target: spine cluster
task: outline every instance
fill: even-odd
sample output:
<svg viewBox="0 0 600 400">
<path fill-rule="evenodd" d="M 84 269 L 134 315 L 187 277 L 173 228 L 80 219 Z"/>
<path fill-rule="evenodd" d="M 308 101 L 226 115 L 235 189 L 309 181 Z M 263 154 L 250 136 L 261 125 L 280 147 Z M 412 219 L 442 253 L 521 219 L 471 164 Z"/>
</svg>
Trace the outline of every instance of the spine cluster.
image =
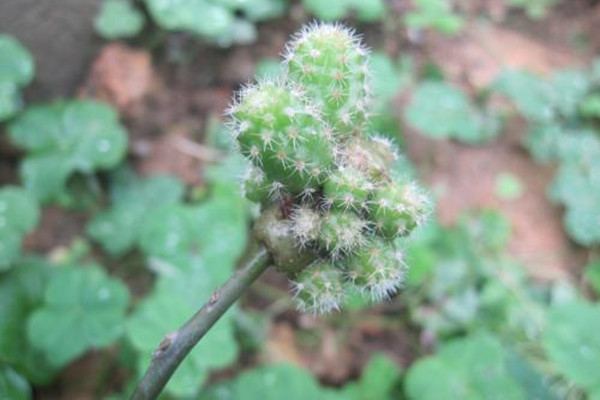
<svg viewBox="0 0 600 400">
<path fill-rule="evenodd" d="M 398 239 L 406 236 L 425 221 L 428 199 L 415 183 L 399 179 L 389 171 L 398 157 L 398 151 L 390 141 L 377 137 L 369 128 L 370 95 L 368 51 L 352 31 L 339 25 L 317 24 L 304 29 L 294 37 L 288 46 L 284 62 L 287 67 L 285 78 L 263 80 L 242 90 L 230 110 L 231 126 L 241 153 L 253 162 L 243 185 L 247 198 L 262 205 L 264 210 L 278 208 L 280 217 L 277 223 L 285 228 L 279 229 L 277 235 L 289 234 L 288 242 L 303 256 L 290 258 L 310 260 L 304 268 L 286 266 L 286 257 L 274 257 L 280 270 L 287 272 L 292 280 L 295 297 L 301 310 L 316 313 L 324 313 L 341 308 L 347 293 L 358 291 L 373 301 L 385 299 L 397 291 L 403 280 L 405 266 Z M 266 239 L 267 244 L 282 241 Z M 274 254 L 278 248 L 269 248 Z"/>
</svg>

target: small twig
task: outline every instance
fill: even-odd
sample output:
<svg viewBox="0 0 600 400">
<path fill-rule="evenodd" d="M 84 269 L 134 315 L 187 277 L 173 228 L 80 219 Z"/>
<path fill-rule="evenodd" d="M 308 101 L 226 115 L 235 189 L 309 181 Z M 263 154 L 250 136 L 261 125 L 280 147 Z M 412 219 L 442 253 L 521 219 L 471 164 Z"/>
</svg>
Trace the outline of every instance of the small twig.
<svg viewBox="0 0 600 400">
<path fill-rule="evenodd" d="M 270 263 L 270 253 L 261 245 L 252 254 L 248 261 L 221 287 L 215 291 L 208 302 L 189 320 L 178 330 L 165 336 L 163 340 L 155 351 L 150 365 L 131 398 L 133 400 L 143 400 L 156 399 L 178 366 L 192 349 L 218 320 L 230 307 L 266 269 Z"/>
<path fill-rule="evenodd" d="M 187 155 L 208 163 L 209 163 L 222 161 L 226 156 L 220 151 L 216 149 L 197 143 L 182 136 L 176 136 L 171 141 L 174 148 Z"/>
</svg>

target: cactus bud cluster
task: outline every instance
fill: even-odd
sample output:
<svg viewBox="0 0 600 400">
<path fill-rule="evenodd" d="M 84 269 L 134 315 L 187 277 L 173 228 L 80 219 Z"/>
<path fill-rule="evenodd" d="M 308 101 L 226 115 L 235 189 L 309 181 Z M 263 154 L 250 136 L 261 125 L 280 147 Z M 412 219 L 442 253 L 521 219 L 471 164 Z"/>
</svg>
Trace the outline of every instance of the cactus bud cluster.
<svg viewBox="0 0 600 400">
<path fill-rule="evenodd" d="M 422 190 L 414 183 L 399 179 L 390 173 L 391 167 L 398 157 L 396 149 L 389 140 L 379 138 L 370 130 L 369 117 L 370 107 L 369 64 L 368 51 L 352 31 L 339 25 L 315 24 L 299 32 L 288 45 L 284 63 L 287 72 L 283 78 L 264 80 L 243 89 L 230 109 L 231 127 L 241 153 L 253 163 L 243 184 L 247 198 L 262 205 L 263 213 L 256 225 L 260 231 L 256 235 L 273 253 L 276 266 L 291 277 L 295 297 L 301 310 L 316 313 L 324 313 L 341 308 L 347 293 L 358 291 L 371 300 L 379 301 L 395 293 L 402 284 L 405 266 L 402 254 L 398 249 L 400 239 L 407 236 L 424 221 L 428 202 Z"/>
</svg>

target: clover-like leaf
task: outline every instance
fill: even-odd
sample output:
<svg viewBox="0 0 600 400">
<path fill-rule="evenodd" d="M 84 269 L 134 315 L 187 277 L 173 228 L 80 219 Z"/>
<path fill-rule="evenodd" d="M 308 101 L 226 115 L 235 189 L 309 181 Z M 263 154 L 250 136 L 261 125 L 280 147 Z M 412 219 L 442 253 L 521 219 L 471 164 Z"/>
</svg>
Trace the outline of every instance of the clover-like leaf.
<svg viewBox="0 0 600 400">
<path fill-rule="evenodd" d="M 26 333 L 27 319 L 34 310 L 41 305 L 47 280 L 51 271 L 45 260 L 29 257 L 21 259 L 12 270 L 7 273 L 0 275 L 0 331 L 0 359 L 6 361 L 31 381 L 38 384 L 47 383 L 52 376 L 54 371 L 41 352 L 34 349 L 28 341 Z"/>
<path fill-rule="evenodd" d="M 15 400 L 28 400 L 32 398 L 32 391 L 26 379 L 8 366 L 4 365 L 0 361 L 0 399 Z"/>
<path fill-rule="evenodd" d="M 216 3 L 206 0 L 144 0 L 155 22 L 163 28 L 167 30 L 182 31 L 186 31 L 207 37 L 216 38 L 227 33 L 234 22 L 234 16 L 228 9 Z"/>
<path fill-rule="evenodd" d="M 214 186 L 212 197 L 200 206 L 176 205 L 163 207 L 146 220 L 142 227 L 140 237 L 140 245 L 143 252 L 152 259 L 158 260 L 165 264 L 169 264 L 177 268 L 182 264 L 186 264 L 199 257 L 206 261 L 211 269 L 215 265 L 220 266 L 213 272 L 224 279 L 230 273 L 234 263 L 245 247 L 247 233 L 245 204 L 234 186 Z"/>
<path fill-rule="evenodd" d="M 404 78 L 392 59 L 383 52 L 376 52 L 371 55 L 370 63 L 372 70 L 372 82 L 374 94 L 377 100 L 377 101 L 384 102 L 391 100 L 394 96 L 396 96 L 405 83 L 402 78 Z"/>
<path fill-rule="evenodd" d="M 471 143 L 485 141 L 490 139 L 498 134 L 498 126 L 495 119 L 474 107 L 461 91 L 448 84 L 440 82 L 427 82 L 420 85 L 413 94 L 411 101 L 405 110 L 404 116 L 409 124 L 423 133 L 434 138 L 450 137 L 462 141 Z"/>
<path fill-rule="evenodd" d="M 285 0 L 210 0 L 211 2 L 227 8 L 234 13 L 241 14 L 250 21 L 262 21 L 275 18 L 283 15 L 288 5 Z"/>
<path fill-rule="evenodd" d="M 382 18 L 386 10 L 386 4 L 381 0 L 340 0 L 330 1 L 308 0 L 303 0 L 303 4 L 307 10 L 321 20 L 328 21 L 335 21 L 343 18 L 351 11 L 355 11 L 357 19 L 367 22 L 375 21 Z"/>
<path fill-rule="evenodd" d="M 40 211 L 37 203 L 28 192 L 21 188 L 8 186 L 0 189 L 0 271 L 8 269 L 11 265 L 19 256 L 21 252 L 21 241 L 24 235 L 29 232 L 37 225 Z"/>
<path fill-rule="evenodd" d="M 359 21 L 368 22 L 373 22 L 379 20 L 383 18 L 387 10 L 387 6 L 385 0 L 347 0 L 350 8 L 356 12 L 356 17 Z"/>
<path fill-rule="evenodd" d="M 118 182 L 113 186 L 111 196 L 112 204 L 111 208 L 96 214 L 87 229 L 89 235 L 100 243 L 106 251 L 114 255 L 119 255 L 131 249 L 137 242 L 144 219 L 150 218 L 153 212 L 163 206 L 176 203 L 182 198 L 185 189 L 183 184 L 173 177 L 156 175 L 146 179 L 140 179 L 130 176 L 120 180 L 115 177 Z"/>
<path fill-rule="evenodd" d="M 31 343 L 46 355 L 47 359 L 55 366 L 60 367 L 66 365 L 89 349 L 106 347 L 120 337 L 124 329 L 125 312 L 129 301 L 129 294 L 127 288 L 120 280 L 108 277 L 99 266 L 92 264 L 78 267 L 61 267 L 52 274 L 45 291 L 43 305 L 32 314 L 28 322 L 27 335 Z"/>
<path fill-rule="evenodd" d="M 556 306 L 549 314 L 547 328 L 542 342 L 548 355 L 561 373 L 581 388 L 593 391 L 600 389 L 600 376 L 598 372 L 600 368 L 600 336 L 596 333 L 600 332 L 600 305 L 578 301 Z"/>
<path fill-rule="evenodd" d="M 140 354 L 138 370 L 141 374 L 150 363 L 151 354 L 166 333 L 172 332 L 180 326 L 207 301 L 211 293 L 221 281 L 215 281 L 207 265 L 196 265 L 184 271 L 175 271 L 171 277 L 161 277 L 154 292 L 141 303 L 127 324 L 127 337 L 134 347 Z M 235 360 L 238 349 L 235 339 L 232 316 L 236 309 L 232 309 L 221 318 L 184 360 L 167 385 L 166 391 L 176 396 L 193 397 L 204 383 L 212 369 L 225 367 Z"/>
<path fill-rule="evenodd" d="M 584 274 L 586 280 L 596 293 L 596 294 L 600 294 L 600 260 L 595 260 L 586 265 L 585 269 Z"/>
<path fill-rule="evenodd" d="M 444 34 L 450 35 L 454 34 L 460 30 L 464 24 L 463 18 L 453 13 L 451 7 L 451 3 L 444 0 L 415 0 L 416 10 L 409 12 L 404 15 L 404 21 L 407 26 L 414 28 L 433 28 Z"/>
<path fill-rule="evenodd" d="M 137 35 L 143 27 L 144 23 L 144 17 L 142 13 L 133 6 L 129 0 L 104 0 L 101 9 L 94 22 L 95 26 L 96 32 L 106 39 L 128 38 Z"/>
<path fill-rule="evenodd" d="M 152 294 L 136 309 L 127 326 L 127 337 L 141 356 L 138 370 L 143 371 L 150 361 L 149 356 L 165 334 L 176 329 L 205 302 L 209 299 L 213 291 L 229 277 L 237 260 L 246 245 L 247 226 L 245 205 L 235 187 L 229 184 L 213 184 L 210 200 L 198 205 L 171 204 L 158 210 L 148 217 L 143 225 L 139 241 L 142 251 L 148 256 L 151 266 L 160 275 Z M 202 385 L 212 369 L 226 366 L 236 358 L 237 351 L 231 315 L 235 309 L 219 321 L 183 362 L 168 385 L 166 391 L 179 396 L 194 396 Z"/>
<path fill-rule="evenodd" d="M 384 355 L 379 354 L 372 357 L 366 366 L 358 382 L 347 384 L 341 392 L 343 394 L 342 398 L 349 400 L 388 399 L 398 398 L 398 395 L 394 393 L 400 381 L 401 371 L 397 365 Z"/>
<path fill-rule="evenodd" d="M 556 111 L 553 106 L 552 95 L 552 89 L 550 85 L 542 79 L 530 73 L 517 70 L 508 70 L 501 73 L 493 84 L 493 88 L 500 93 L 505 95 L 513 102 L 521 113 L 529 119 L 541 122 L 552 120 L 556 116 Z"/>
<path fill-rule="evenodd" d="M 284 398 L 288 400 L 302 400 L 307 399 L 324 400 L 342 399 L 344 396 L 335 396 L 335 392 L 329 393 L 320 387 L 314 377 L 307 371 L 299 367 L 287 364 L 273 364 L 244 372 L 231 381 L 213 388 L 201 396 L 200 400 L 214 400 L 222 398 L 256 400 L 278 400 Z"/>
<path fill-rule="evenodd" d="M 579 244 L 589 246 L 600 242 L 600 162 L 595 166 L 580 167 L 571 163 L 566 163 L 561 166 L 553 184 L 551 194 L 553 199 L 562 203 L 567 207 L 564 219 L 566 229 L 570 236 Z"/>
<path fill-rule="evenodd" d="M 25 186 L 43 202 L 54 200 L 64 189 L 68 177 L 75 172 L 89 174 L 98 169 L 107 169 L 116 165 L 125 155 L 127 144 L 127 133 L 118 120 L 117 113 L 107 104 L 90 100 L 78 100 L 69 102 L 59 102 L 30 108 L 9 126 L 9 132 L 12 142 L 29 152 L 21 165 L 21 176 Z"/>
<path fill-rule="evenodd" d="M 437 400 L 445 398 L 453 398 L 466 400 L 493 399 L 525 399 L 525 395 L 518 383 L 507 371 L 505 354 L 501 343 L 493 336 L 487 334 L 479 333 L 460 339 L 456 339 L 447 343 L 434 355 L 417 361 L 409 370 L 406 377 L 406 391 L 409 398 L 423 400 Z M 435 384 L 431 383 L 435 378 Z"/>
<path fill-rule="evenodd" d="M 10 35 L 0 34 L 0 121 L 4 121 L 13 116 L 20 110 L 22 102 L 19 89 L 31 82 L 34 74 L 34 63 L 29 51 Z"/>
</svg>

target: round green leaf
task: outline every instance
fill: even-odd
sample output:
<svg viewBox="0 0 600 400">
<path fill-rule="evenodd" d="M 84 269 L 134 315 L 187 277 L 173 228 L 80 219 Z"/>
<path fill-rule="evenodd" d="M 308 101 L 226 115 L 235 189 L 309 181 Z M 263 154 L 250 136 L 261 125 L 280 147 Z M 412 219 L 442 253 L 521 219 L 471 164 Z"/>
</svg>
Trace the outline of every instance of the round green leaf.
<svg viewBox="0 0 600 400">
<path fill-rule="evenodd" d="M 28 400 L 32 398 L 31 389 L 26 379 L 13 370 L 8 366 L 0 364 L 0 398 L 10 400 Z"/>
<path fill-rule="evenodd" d="M 542 341 L 548 355 L 562 374 L 582 388 L 590 390 L 600 388 L 600 346 L 600 305 L 583 302 L 571 302 L 554 308 L 549 315 L 547 328 Z"/>
<path fill-rule="evenodd" d="M 95 20 L 95 26 L 96 32 L 106 39 L 128 38 L 137 35 L 141 30 L 144 24 L 144 19 L 143 14 L 139 11 L 127 0 L 104 0 L 101 10 Z"/>
<path fill-rule="evenodd" d="M 477 334 L 449 342 L 435 355 L 417 361 L 409 370 L 406 377 L 406 391 L 410 399 L 429 400 L 437 400 L 447 398 L 467 400 L 494 399 L 502 400 L 509 399 L 514 400 L 526 398 L 520 386 L 509 374 L 506 369 L 504 351 L 501 345 L 495 337 L 484 334 Z M 435 384 L 431 383 L 435 378 Z"/>
<path fill-rule="evenodd" d="M 107 104 L 91 100 L 78 100 L 69 102 L 59 102 L 30 108 L 8 127 L 11 139 L 15 144 L 29 151 L 21 166 L 21 176 L 25 186 L 29 189 L 42 201 L 55 200 L 64 189 L 68 177 L 75 172 L 90 173 L 97 169 L 105 169 L 113 167 L 124 158 L 127 146 L 127 133 L 118 121 L 117 113 Z"/>
<path fill-rule="evenodd" d="M 345 15 L 347 11 L 348 7 L 348 0 L 332 0 L 328 1 L 316 0 L 303 0 L 304 7 L 311 13 L 320 19 L 326 21 L 332 21 L 342 19 Z"/>
<path fill-rule="evenodd" d="M 66 365 L 89 349 L 105 347 L 111 344 L 122 334 L 125 314 L 129 299 L 129 295 L 126 286 L 118 280 L 108 277 L 101 268 L 95 265 L 76 267 L 62 267 L 53 274 L 44 293 L 44 305 L 35 311 L 28 321 L 27 335 L 32 344 L 44 353 L 49 361 L 57 367 Z"/>
<path fill-rule="evenodd" d="M 8 119 L 14 115 L 20 110 L 22 103 L 20 96 L 20 93 L 17 86 L 12 82 L 0 82 L 0 122 Z"/>
<path fill-rule="evenodd" d="M 34 73 L 34 63 L 29 51 L 10 35 L 0 34 L 0 83 L 12 83 L 19 87 L 28 84 L 32 80 Z"/>
<path fill-rule="evenodd" d="M 436 138 L 451 137 L 468 143 L 485 141 L 496 135 L 498 130 L 491 119 L 481 113 L 470 104 L 466 96 L 459 90 L 448 84 L 440 82 L 427 82 L 420 85 L 413 95 L 410 103 L 405 110 L 404 116 L 410 125 L 427 135 Z"/>
<path fill-rule="evenodd" d="M 181 30 L 190 32 L 205 36 L 216 37 L 227 33 L 234 21 L 234 17 L 226 8 L 210 3 L 206 0 L 145 0 L 153 19 L 162 27 L 168 30 Z"/>
<path fill-rule="evenodd" d="M 155 175 L 148 179 L 144 180 L 131 179 L 126 185 L 121 184 L 113 190 L 112 196 L 114 200 L 111 209 L 98 213 L 90 223 L 87 229 L 90 236 L 101 243 L 108 252 L 115 255 L 121 254 L 129 249 L 137 243 L 143 221 L 161 207 L 178 202 L 184 194 L 184 185 L 176 179 L 168 176 Z"/>
<path fill-rule="evenodd" d="M 0 227 L 9 227 L 18 233 L 24 234 L 32 230 L 37 225 L 39 217 L 39 208 L 37 203 L 28 192 L 18 187 L 12 187 L 8 186 L 0 189 Z"/>
<path fill-rule="evenodd" d="M 55 370 L 49 366 L 43 354 L 33 348 L 27 339 L 26 330 L 27 319 L 34 310 L 42 304 L 43 294 L 50 271 L 49 267 L 43 260 L 29 257 L 19 261 L 11 271 L 0 276 L 0 330 L 0 358 L 8 362 L 25 375 L 31 381 L 38 384 L 46 384 L 51 378 Z"/>
<path fill-rule="evenodd" d="M 18 187 L 8 186 L 0 190 L 0 270 L 7 269 L 11 264 L 20 255 L 22 237 L 33 229 L 38 223 L 40 210 L 37 203 L 28 192 Z"/>
</svg>

